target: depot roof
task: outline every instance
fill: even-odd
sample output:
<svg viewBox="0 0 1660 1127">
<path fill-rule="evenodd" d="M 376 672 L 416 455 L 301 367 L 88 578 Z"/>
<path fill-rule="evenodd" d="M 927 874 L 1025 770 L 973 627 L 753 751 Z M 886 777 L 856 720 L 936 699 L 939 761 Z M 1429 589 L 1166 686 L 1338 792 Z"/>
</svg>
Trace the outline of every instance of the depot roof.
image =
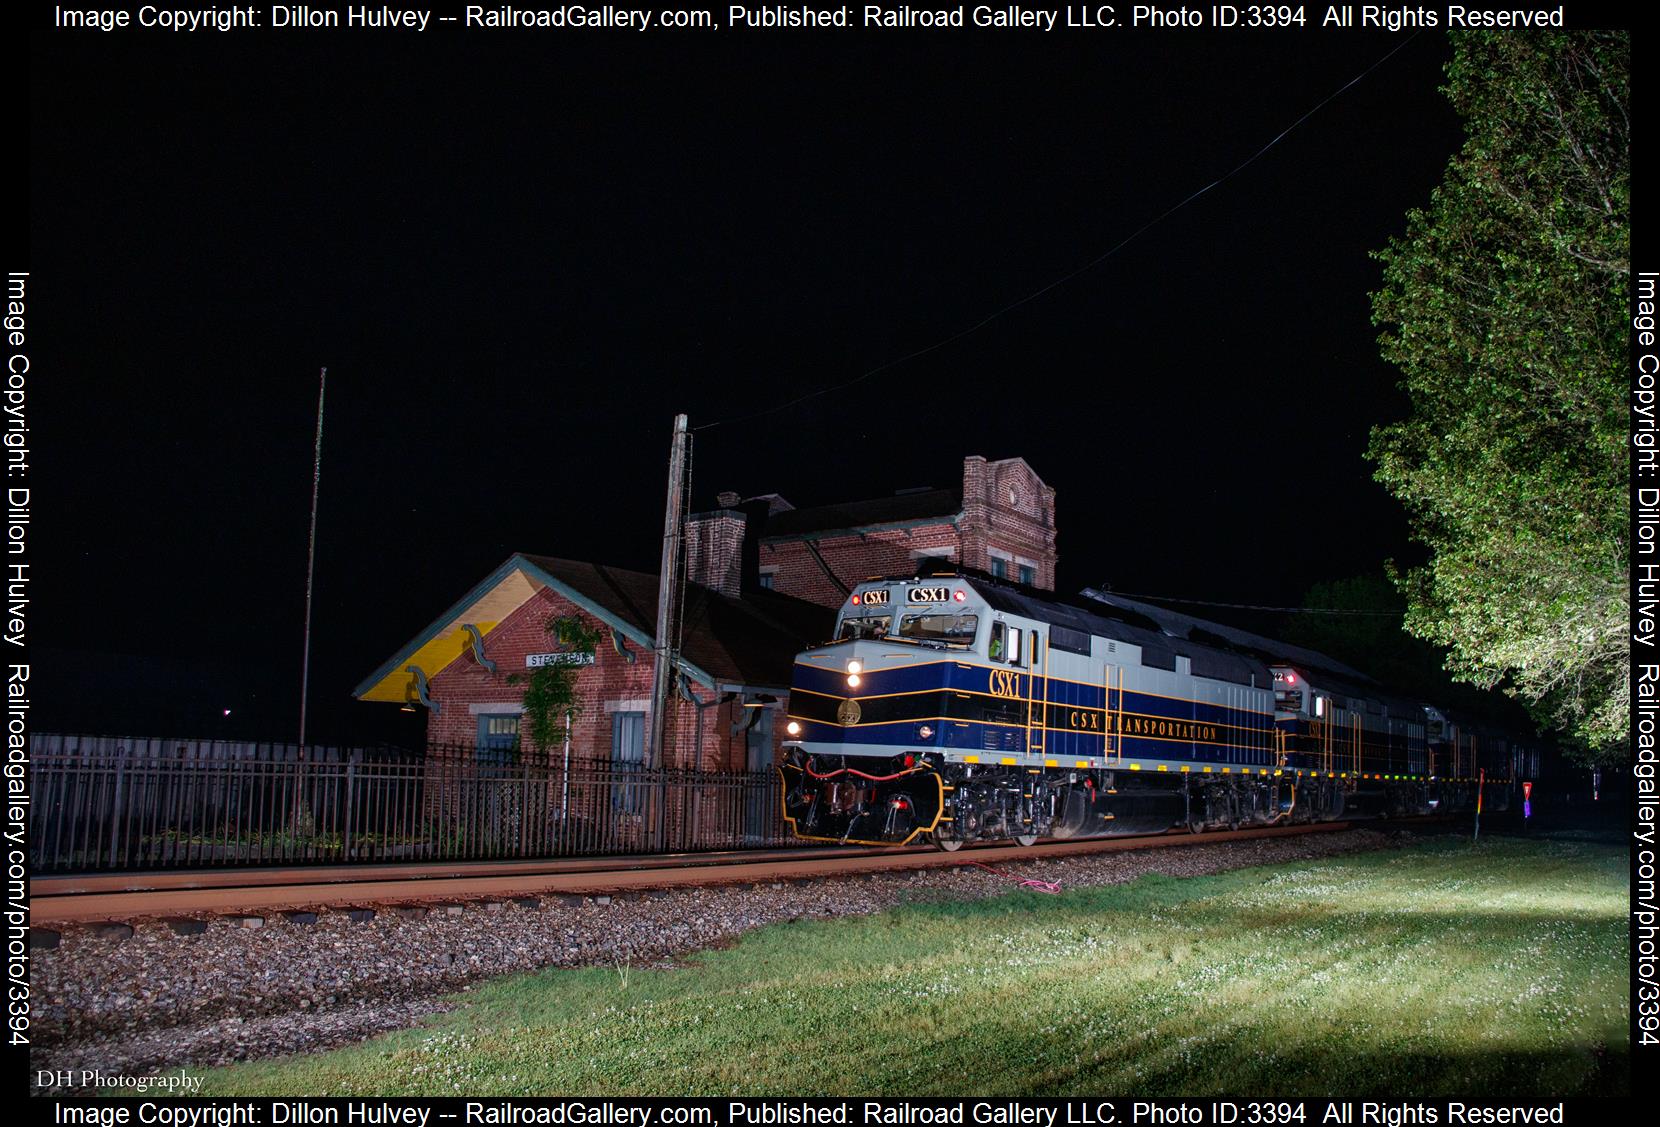
<svg viewBox="0 0 1660 1127">
<path fill-rule="evenodd" d="M 618 648 L 628 643 L 649 654 L 655 643 L 658 576 L 592 562 L 515 553 L 352 691 L 358 699 L 402 703 L 410 698 L 414 677 L 408 667 L 419 667 L 429 678 L 458 658 L 471 645 L 470 625 L 486 638 L 505 619 L 544 589 L 551 589 L 611 629 Z M 688 677 L 712 688 L 726 686 L 787 692 L 794 656 L 809 645 L 822 642 L 832 635 L 836 611 L 766 589 L 746 592 L 742 598 L 726 596 L 695 583 L 687 583 L 683 611 L 683 645 L 677 664 Z"/>
</svg>

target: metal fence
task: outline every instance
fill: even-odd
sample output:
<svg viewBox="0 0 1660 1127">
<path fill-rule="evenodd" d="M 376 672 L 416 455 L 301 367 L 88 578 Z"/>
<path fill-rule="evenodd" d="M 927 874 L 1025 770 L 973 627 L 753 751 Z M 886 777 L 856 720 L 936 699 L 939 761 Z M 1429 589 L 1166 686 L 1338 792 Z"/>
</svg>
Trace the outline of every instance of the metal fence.
<svg viewBox="0 0 1660 1127">
<path fill-rule="evenodd" d="M 38 873 L 228 867 L 235 866 L 493 859 L 697 851 L 801 844 L 787 836 L 781 821 L 779 784 L 774 774 L 645 769 L 604 761 L 538 762 L 511 752 L 434 745 L 419 753 L 389 748 L 323 748 L 254 744 L 46 736 L 31 744 L 33 793 L 29 845 L 31 869 Z"/>
</svg>

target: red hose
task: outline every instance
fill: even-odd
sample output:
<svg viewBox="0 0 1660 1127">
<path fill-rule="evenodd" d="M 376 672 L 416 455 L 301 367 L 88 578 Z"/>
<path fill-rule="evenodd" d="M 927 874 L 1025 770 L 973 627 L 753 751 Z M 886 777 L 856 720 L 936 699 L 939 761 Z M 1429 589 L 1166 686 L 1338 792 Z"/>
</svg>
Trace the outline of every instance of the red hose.
<svg viewBox="0 0 1660 1127">
<path fill-rule="evenodd" d="M 1059 882 L 1049 882 L 1036 879 L 1025 879 L 1000 871 L 982 863 L 965 861 L 959 862 L 959 866 L 974 867 L 981 869 L 1040 892 L 1051 894 L 1059 894 L 1062 890 Z"/>
<path fill-rule="evenodd" d="M 877 776 L 845 767 L 829 773 L 819 773 L 813 770 L 809 763 L 803 766 L 804 772 L 813 778 L 823 780 L 833 778 L 843 774 L 850 774 L 874 782 L 882 782 L 891 781 L 922 770 L 924 768 L 916 767 L 908 768 L 895 774 L 884 776 Z"/>
</svg>

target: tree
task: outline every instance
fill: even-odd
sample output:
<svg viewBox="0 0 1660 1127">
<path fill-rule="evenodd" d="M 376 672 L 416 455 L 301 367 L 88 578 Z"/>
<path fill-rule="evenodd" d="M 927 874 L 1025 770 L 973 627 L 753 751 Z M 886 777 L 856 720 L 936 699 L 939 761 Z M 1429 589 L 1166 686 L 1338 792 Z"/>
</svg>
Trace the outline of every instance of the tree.
<svg viewBox="0 0 1660 1127">
<path fill-rule="evenodd" d="M 1402 626 L 1408 603 L 1382 572 L 1315 583 L 1302 601 L 1306 613 L 1287 615 L 1278 635 L 1288 642 L 1321 652 L 1375 678 L 1392 692 L 1510 728 L 1526 730 L 1529 723 L 1516 702 L 1469 685 L 1454 684 L 1446 670 L 1444 650 L 1408 633 Z"/>
<path fill-rule="evenodd" d="M 580 714 L 581 708 L 576 692 L 576 664 L 553 663 L 541 665 L 529 674 L 513 674 L 507 680 L 512 684 L 523 684 L 523 720 L 531 745 L 539 751 L 544 751 L 562 736 L 564 721 Z M 551 616 L 544 622 L 544 629 L 561 648 L 561 652 L 573 655 L 593 655 L 601 634 L 577 616 Z"/>
<path fill-rule="evenodd" d="M 1413 634 L 1449 648 L 1448 668 L 1459 680 L 1503 688 L 1581 748 L 1587 760 L 1611 760 L 1628 733 L 1629 667 L 1628 419 L 1623 377 L 1629 281 L 1629 36 L 1622 32 L 1460 34 L 1443 90 L 1466 122 L 1466 140 L 1426 209 L 1409 212 L 1406 232 L 1375 255 L 1384 263 L 1383 288 L 1371 297 L 1383 355 L 1401 370 L 1411 417 L 1373 430 L 1369 450 L 1377 479 L 1408 509 L 1414 537 L 1430 550 L 1425 566 L 1393 574 L 1408 602 L 1406 625 Z"/>
</svg>

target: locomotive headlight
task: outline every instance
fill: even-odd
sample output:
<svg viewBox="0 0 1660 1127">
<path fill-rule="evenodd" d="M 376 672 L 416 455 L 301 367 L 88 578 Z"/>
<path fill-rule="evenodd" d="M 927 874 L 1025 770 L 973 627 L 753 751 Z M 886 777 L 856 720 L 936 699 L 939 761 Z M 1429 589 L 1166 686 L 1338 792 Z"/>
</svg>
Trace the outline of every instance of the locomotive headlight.
<svg viewBox="0 0 1660 1127">
<path fill-rule="evenodd" d="M 848 674 L 847 683 L 849 688 L 857 688 L 861 683 L 861 678 L 857 673 Z"/>
<path fill-rule="evenodd" d="M 923 740 L 927 740 L 932 738 L 934 734 L 934 729 L 928 725 L 923 725 L 918 728 L 917 733 L 919 738 Z"/>
<path fill-rule="evenodd" d="M 800 723 L 794 721 L 790 721 L 786 726 L 787 733 L 792 737 L 799 736 L 802 730 Z"/>
<path fill-rule="evenodd" d="M 846 673 L 856 675 L 861 673 L 863 669 L 862 662 L 856 659 L 851 659 L 846 664 Z"/>
</svg>

